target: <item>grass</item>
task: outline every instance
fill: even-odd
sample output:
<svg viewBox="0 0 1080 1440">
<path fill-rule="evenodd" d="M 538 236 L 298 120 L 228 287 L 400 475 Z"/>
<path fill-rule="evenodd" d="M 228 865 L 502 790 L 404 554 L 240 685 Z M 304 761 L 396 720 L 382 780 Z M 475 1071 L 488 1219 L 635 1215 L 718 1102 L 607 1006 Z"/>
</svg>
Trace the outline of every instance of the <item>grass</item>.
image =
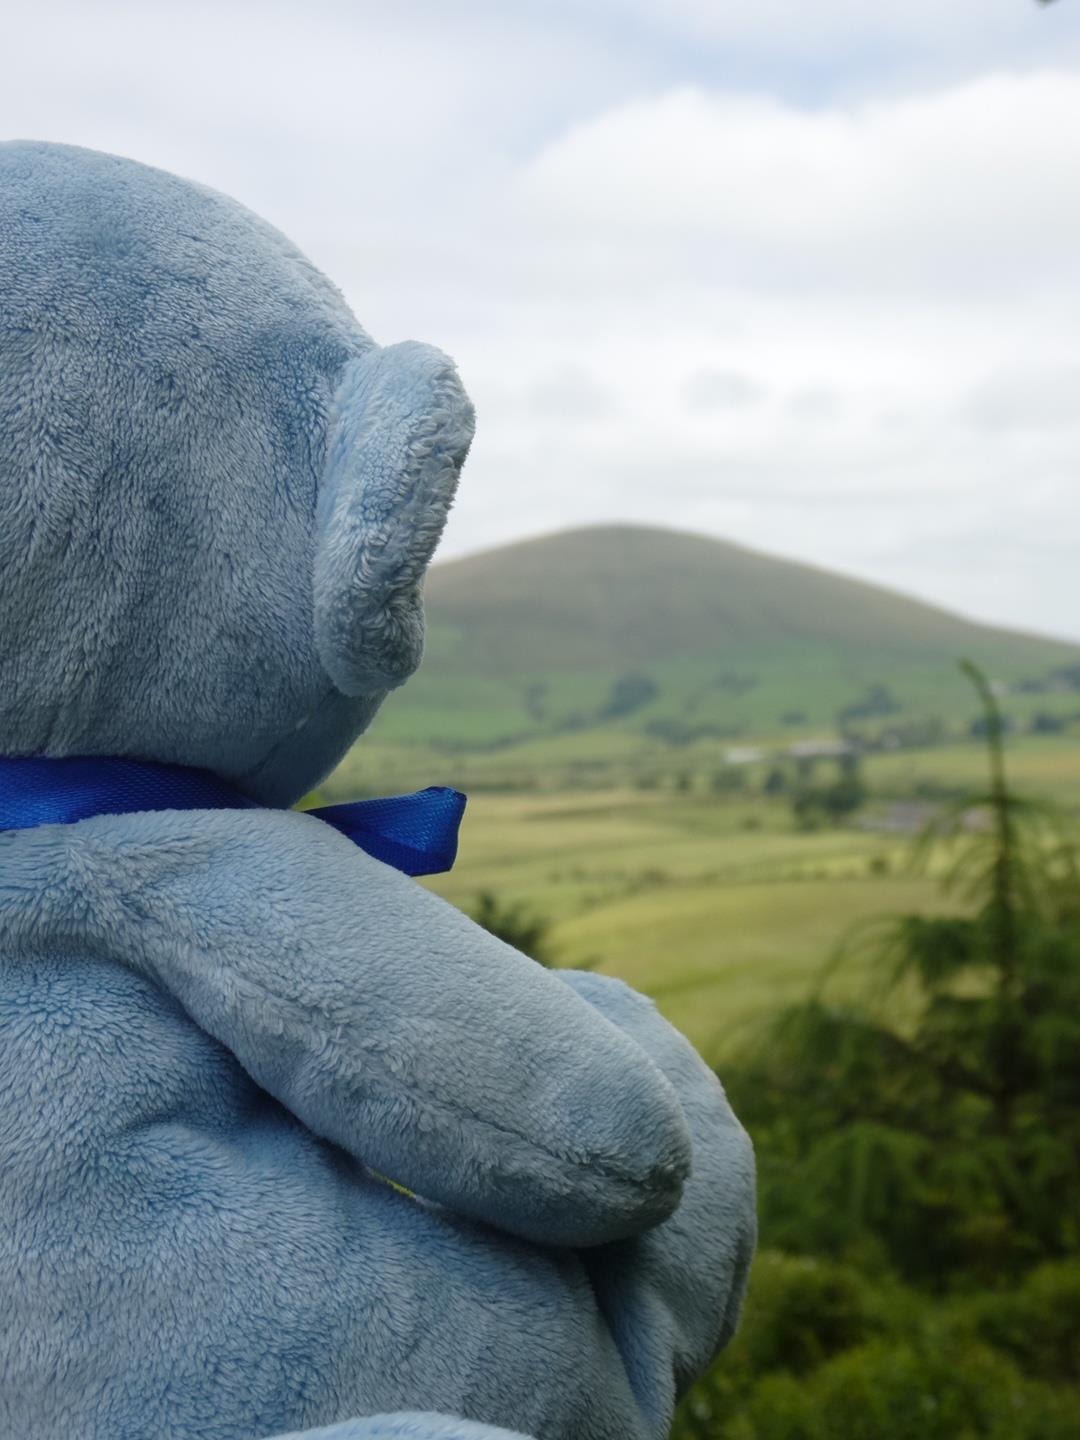
<svg viewBox="0 0 1080 1440">
<path fill-rule="evenodd" d="M 977 788 L 985 785 L 986 771 L 985 752 L 978 742 L 872 756 L 866 763 L 865 771 L 872 790 L 876 793 L 899 796 L 909 795 L 926 786 Z M 1075 813 L 1080 813 L 1080 742 L 1076 734 L 1056 736 L 1026 736 L 1013 739 L 1006 748 L 1010 779 L 1016 789 L 1049 799 Z"/>
<path fill-rule="evenodd" d="M 1070 688 L 1069 672 L 1080 665 L 1080 646 L 977 625 L 897 593 L 698 535 L 621 525 L 562 533 L 434 566 L 424 587 L 429 630 L 424 665 L 407 687 L 390 698 L 374 729 L 384 744 L 428 743 L 458 757 L 567 739 L 577 755 L 582 732 L 606 723 L 604 733 L 629 732 L 639 740 L 784 736 L 798 726 L 833 729 L 841 712 L 872 734 L 905 721 L 961 734 L 978 710 L 956 661 L 967 655 L 1007 689 L 1009 716 L 1027 729 L 1040 711 L 1066 721 L 1080 712 L 1080 691 Z M 633 677 L 639 689 L 628 697 L 624 683 Z"/>
<path fill-rule="evenodd" d="M 471 792 L 458 863 L 452 872 L 426 883 L 464 910 L 472 908 L 480 891 L 492 891 L 502 903 L 521 903 L 552 923 L 551 944 L 560 964 L 592 964 L 645 990 L 710 1059 L 721 1060 L 757 1020 L 781 1003 L 803 995 L 853 926 L 882 915 L 939 908 L 943 903 L 932 879 L 914 877 L 906 864 L 910 837 L 853 827 L 798 833 L 787 798 L 765 798 L 761 787 L 779 749 L 738 771 L 742 792 L 716 795 L 711 787 L 718 772 L 732 773 L 719 741 L 675 747 L 615 729 L 552 737 L 481 756 L 452 756 L 428 746 L 362 741 L 324 790 L 326 798 L 454 783 Z M 862 769 L 872 795 L 866 816 L 886 817 L 895 802 L 956 794 L 985 784 L 985 752 L 979 741 L 865 756 Z M 1044 797 L 1080 818 L 1080 742 L 1067 735 L 1015 736 L 1007 746 L 1011 782 L 1017 790 Z M 837 976 L 837 994 L 860 984 L 859 965 L 855 961 Z M 827 763 L 814 776 L 820 782 L 834 773 Z"/>
<path fill-rule="evenodd" d="M 473 794 L 501 789 L 513 792 L 614 791 L 624 795 L 645 783 L 656 783 L 662 796 L 684 776 L 697 792 L 707 792 L 714 774 L 731 769 L 726 758 L 732 745 L 761 748 L 766 759 L 740 770 L 748 792 L 758 791 L 766 773 L 797 735 L 781 739 L 752 737 L 738 741 L 702 740 L 692 744 L 674 745 L 619 729 L 594 729 L 535 740 L 488 753 L 456 754 L 424 743 L 406 744 L 381 740 L 377 731 L 357 744 L 322 790 L 331 799 L 411 789 L 434 783 L 453 784 Z M 985 755 L 980 741 L 967 739 L 925 748 L 871 754 L 864 759 L 864 773 L 874 795 L 881 801 L 916 797 L 928 791 L 977 787 L 985 776 Z M 1058 735 L 1018 735 L 1007 746 L 1010 774 L 1017 788 L 1044 796 L 1080 814 L 1080 730 Z"/>
<path fill-rule="evenodd" d="M 892 912 L 933 906 L 936 900 L 927 882 L 817 878 L 804 880 L 688 886 L 677 893 L 669 889 L 604 908 L 556 928 L 554 938 L 569 964 L 602 954 L 601 970 L 617 975 L 654 998 L 663 1012 L 710 1060 L 721 1061 L 757 1023 L 788 1001 L 802 998 L 819 979 L 824 961 L 857 922 Z M 833 993 L 849 993 L 861 984 L 861 966 L 853 965 Z"/>
<path fill-rule="evenodd" d="M 666 725 L 686 733 L 705 729 L 730 742 L 757 735 L 780 740 L 790 733 L 832 731 L 841 710 L 865 698 L 869 685 L 885 685 L 898 710 L 854 721 L 871 732 L 895 723 L 937 718 L 949 732 L 960 733 L 977 713 L 964 682 L 950 659 L 901 655 L 879 658 L 875 652 L 847 655 L 827 644 L 776 647 L 766 655 L 725 651 L 723 658 L 678 655 L 641 665 L 601 663 L 584 673 L 551 670 L 499 677 L 440 668 L 435 663 L 440 632 L 435 629 L 430 640 L 435 657 L 400 694 L 389 698 L 374 733 L 389 743 L 433 742 L 450 751 L 480 752 L 497 745 L 529 748 L 545 741 L 568 741 L 575 750 L 583 727 L 595 726 L 617 680 L 627 673 L 644 674 L 657 688 L 657 696 L 624 718 L 603 728 L 606 736 L 624 732 L 646 741 L 651 727 Z M 1039 694 L 1009 693 L 1004 707 L 1013 723 L 1029 729 L 1034 716 L 1044 711 L 1067 719 L 1080 713 L 1080 695 L 1073 690 Z M 1038 672 L 1042 657 L 1037 647 L 1031 659 L 1006 652 L 992 670 L 1004 681 L 1016 682 Z M 529 703 L 530 690 L 543 692 Z"/>
<path fill-rule="evenodd" d="M 521 902 L 553 921 L 552 945 L 562 965 L 593 964 L 653 996 L 667 1016 L 710 1058 L 722 1058 L 748 1026 L 779 1003 L 805 993 L 831 952 L 855 923 L 881 914 L 936 904 L 932 882 L 904 874 L 904 843 L 852 829 L 796 834 L 785 806 L 778 802 L 744 802 L 652 792 L 619 791 L 600 794 L 478 795 L 470 802 L 458 864 L 451 873 L 426 882 L 440 894 L 467 909 L 481 890 L 494 890 L 504 901 Z M 859 984 L 857 965 L 840 981 L 841 987 Z"/>
</svg>

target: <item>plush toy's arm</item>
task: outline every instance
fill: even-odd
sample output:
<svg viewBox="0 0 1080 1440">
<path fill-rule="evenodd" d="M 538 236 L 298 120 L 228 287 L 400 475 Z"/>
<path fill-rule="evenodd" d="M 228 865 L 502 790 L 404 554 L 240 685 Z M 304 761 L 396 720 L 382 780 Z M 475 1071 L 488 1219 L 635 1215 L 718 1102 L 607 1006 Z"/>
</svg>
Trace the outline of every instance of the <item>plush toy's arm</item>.
<svg viewBox="0 0 1080 1440">
<path fill-rule="evenodd" d="M 85 821 L 62 836 L 102 918 L 103 943 L 174 996 L 199 1026 L 229 1049 L 251 1076 L 314 1132 L 426 1199 L 529 1240 L 570 1247 L 598 1244 L 637 1233 L 673 1213 L 689 1168 L 690 1139 L 675 1091 L 640 1049 L 553 975 L 502 943 L 415 882 L 375 861 L 317 819 L 290 812 L 161 812 L 126 817 L 124 847 L 93 842 L 108 819 Z"/>
<path fill-rule="evenodd" d="M 731 1111 L 718 1081 L 689 1045 L 658 1013 L 652 1003 L 615 979 L 568 970 L 554 973 L 620 1030 L 630 1036 L 673 1082 L 689 1122 L 694 1144 L 693 1169 L 677 1214 L 645 1235 L 582 1252 L 597 1303 L 615 1343 L 643 1423 L 641 1432 L 659 1439 L 667 1434 L 676 1400 L 730 1338 L 736 1325 L 755 1239 L 753 1156 L 749 1140 Z M 283 1440 L 515 1440 L 511 1434 L 441 1417 L 401 1415 L 367 1420 Z"/>
<path fill-rule="evenodd" d="M 732 1112 L 718 1080 L 684 1038 L 660 1016 L 652 1002 L 619 981 L 595 974 L 562 970 L 556 974 L 638 1044 L 675 1086 L 690 1128 L 693 1147 L 692 1170 L 679 1209 L 669 1220 L 646 1234 L 584 1253 L 601 1309 L 619 1348 L 635 1398 L 658 1436 L 666 1435 L 674 1403 L 731 1337 L 736 1325 L 756 1238 L 754 1163 L 749 1139 Z"/>
</svg>

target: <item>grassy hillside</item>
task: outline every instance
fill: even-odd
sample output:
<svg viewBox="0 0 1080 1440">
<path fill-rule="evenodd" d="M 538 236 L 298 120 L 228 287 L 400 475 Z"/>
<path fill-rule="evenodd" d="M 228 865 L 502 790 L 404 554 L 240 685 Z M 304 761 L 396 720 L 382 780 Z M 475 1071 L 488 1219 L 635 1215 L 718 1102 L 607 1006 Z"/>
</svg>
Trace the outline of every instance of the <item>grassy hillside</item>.
<svg viewBox="0 0 1080 1440">
<path fill-rule="evenodd" d="M 427 744 L 449 753 L 490 752 L 554 741 L 576 754 L 588 751 L 591 733 L 618 747 L 621 735 L 675 744 L 815 733 L 837 726 L 876 728 L 914 722 L 961 728 L 973 713 L 969 687 L 955 672 L 956 657 L 968 655 L 1011 692 L 1008 706 L 1022 724 L 1041 711 L 1080 712 L 1080 689 L 1069 691 L 1059 673 L 1080 666 L 1080 647 L 982 626 L 887 590 L 705 537 L 621 525 L 579 530 L 532 540 L 434 567 L 427 582 L 428 648 L 420 673 L 387 704 L 371 735 L 376 745 Z"/>
</svg>

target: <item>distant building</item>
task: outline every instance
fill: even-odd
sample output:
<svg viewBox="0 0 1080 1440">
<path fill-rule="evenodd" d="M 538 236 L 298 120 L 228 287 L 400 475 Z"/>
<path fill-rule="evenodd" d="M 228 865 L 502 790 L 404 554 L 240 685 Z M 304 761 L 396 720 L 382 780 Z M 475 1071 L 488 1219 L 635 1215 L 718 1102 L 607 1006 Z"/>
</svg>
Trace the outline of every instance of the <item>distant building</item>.
<svg viewBox="0 0 1080 1440">
<path fill-rule="evenodd" d="M 788 747 L 786 752 L 789 757 L 798 761 L 825 759 L 837 759 L 856 753 L 856 746 L 844 739 L 833 738 L 829 739 L 814 739 L 797 742 Z"/>
<path fill-rule="evenodd" d="M 941 812 L 941 805 L 935 802 L 914 800 L 894 801 L 886 810 L 862 816 L 856 823 L 859 828 L 867 831 L 908 835 L 920 834 Z M 990 826 L 990 817 L 985 810 L 974 807 L 963 812 L 960 823 L 962 829 L 970 833 L 984 833 Z"/>
<path fill-rule="evenodd" d="M 863 816 L 857 822 L 859 828 L 868 831 L 909 835 L 919 834 L 941 810 L 937 804 L 921 801 L 896 801 L 884 812 Z"/>
<path fill-rule="evenodd" d="M 749 765 L 765 759 L 765 752 L 759 748 L 747 746 L 741 747 L 731 747 L 726 750 L 724 755 L 725 763 L 734 766 Z"/>
</svg>

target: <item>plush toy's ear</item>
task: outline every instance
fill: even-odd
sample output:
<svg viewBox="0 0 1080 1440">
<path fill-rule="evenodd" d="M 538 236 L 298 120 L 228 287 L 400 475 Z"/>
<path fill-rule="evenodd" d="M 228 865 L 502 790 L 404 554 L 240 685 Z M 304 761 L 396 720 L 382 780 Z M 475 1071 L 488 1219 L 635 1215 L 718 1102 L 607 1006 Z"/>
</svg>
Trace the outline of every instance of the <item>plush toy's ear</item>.
<svg viewBox="0 0 1080 1440">
<path fill-rule="evenodd" d="M 321 662 L 339 692 L 353 696 L 384 691 L 401 684 L 419 664 L 423 643 L 422 578 L 443 528 L 473 432 L 473 410 L 449 358 L 430 346 L 408 341 L 355 358 L 344 369 L 335 399 L 318 502 L 314 586 L 314 634 Z"/>
</svg>

